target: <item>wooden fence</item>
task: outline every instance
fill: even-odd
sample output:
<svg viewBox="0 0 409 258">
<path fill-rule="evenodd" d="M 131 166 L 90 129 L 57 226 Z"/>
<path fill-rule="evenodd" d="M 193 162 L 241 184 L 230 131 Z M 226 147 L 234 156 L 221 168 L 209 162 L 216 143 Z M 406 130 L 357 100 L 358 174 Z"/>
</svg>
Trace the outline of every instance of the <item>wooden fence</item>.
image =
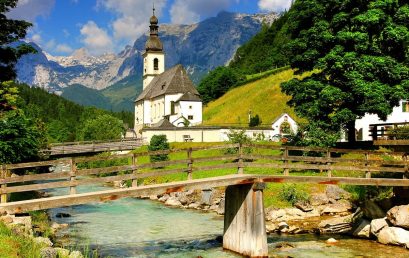
<svg viewBox="0 0 409 258">
<path fill-rule="evenodd" d="M 406 178 L 408 171 L 408 162 L 405 153 L 392 153 L 339 149 L 331 149 L 265 145 L 259 144 L 225 144 L 214 146 L 137 153 L 122 155 L 100 156 L 82 158 L 68 158 L 48 161 L 1 165 L 0 191 L 1 203 L 7 203 L 7 194 L 58 188 L 70 188 L 69 194 L 74 196 L 77 192 L 77 186 L 85 185 L 100 184 L 117 181 L 127 181 L 134 187 L 138 187 L 138 179 L 155 178 L 171 175 L 182 174 L 185 180 L 192 180 L 195 173 L 218 170 L 233 174 L 245 174 L 258 169 L 257 173 L 263 176 L 278 175 L 282 178 L 292 178 L 299 177 L 299 182 L 317 182 L 317 176 L 332 178 L 335 173 L 348 173 L 347 176 L 337 177 L 343 184 L 378 185 L 394 186 L 401 185 L 408 185 Z M 68 169 L 60 172 L 50 172 L 38 174 L 30 174 L 29 170 L 64 165 Z M 166 154 L 178 159 L 158 162 L 148 162 L 149 156 Z M 93 167 L 103 165 L 110 162 L 120 163 L 105 167 Z M 25 175 L 16 175 L 17 170 Z M 307 170 L 310 176 L 303 175 Z"/>
<path fill-rule="evenodd" d="M 114 140 L 106 141 L 88 141 L 76 142 L 54 143 L 49 145 L 49 148 L 41 150 L 42 154 L 51 156 L 60 155 L 74 154 L 87 153 L 101 152 L 112 151 L 116 151 L 131 150 L 141 146 L 144 140 L 140 138 L 133 138 L 131 139 Z"/>
</svg>

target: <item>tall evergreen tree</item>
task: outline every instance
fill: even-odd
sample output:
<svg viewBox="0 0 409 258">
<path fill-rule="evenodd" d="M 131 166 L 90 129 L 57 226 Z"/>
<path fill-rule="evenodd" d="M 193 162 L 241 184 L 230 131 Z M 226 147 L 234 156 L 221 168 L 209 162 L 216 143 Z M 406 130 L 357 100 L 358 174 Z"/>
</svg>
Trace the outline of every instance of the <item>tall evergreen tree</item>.
<svg viewBox="0 0 409 258">
<path fill-rule="evenodd" d="M 351 142 L 355 141 L 355 120 L 362 117 L 367 113 L 376 114 L 381 119 L 386 119 L 402 98 L 409 98 L 409 34 L 408 30 L 409 18 L 409 9 L 408 2 L 403 0 L 330 0 L 326 1 L 314 0 L 298 0 L 294 4 L 288 18 L 290 22 L 289 29 L 294 40 L 288 44 L 291 66 L 299 72 L 316 70 L 316 74 L 304 79 L 295 79 L 282 85 L 282 91 L 293 97 L 288 103 L 295 108 L 296 112 L 309 120 L 314 130 L 319 130 L 328 135 L 334 135 L 343 127 L 348 129 L 348 137 Z"/>
</svg>

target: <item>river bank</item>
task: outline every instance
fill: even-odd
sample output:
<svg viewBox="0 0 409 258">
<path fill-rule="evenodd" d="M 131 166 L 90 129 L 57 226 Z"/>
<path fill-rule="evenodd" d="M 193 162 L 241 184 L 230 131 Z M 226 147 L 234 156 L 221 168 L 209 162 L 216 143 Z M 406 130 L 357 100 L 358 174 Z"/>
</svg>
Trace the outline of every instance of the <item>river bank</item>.
<svg viewBox="0 0 409 258">
<path fill-rule="evenodd" d="M 324 192 L 311 194 L 308 200 L 299 201 L 294 203 L 294 207 L 282 208 L 268 208 L 265 210 L 266 218 L 266 227 L 267 233 L 286 234 L 342 234 L 362 239 L 375 240 L 379 243 L 387 245 L 394 245 L 409 249 L 409 205 L 394 206 L 392 200 L 386 199 L 379 201 L 368 200 L 363 203 L 358 205 L 351 200 L 351 194 L 338 186 L 332 185 L 328 185 Z M 207 189 L 202 192 L 198 191 L 191 191 L 149 196 L 142 198 L 158 201 L 168 206 L 186 209 L 190 209 L 199 210 L 203 212 L 212 212 L 220 215 L 224 215 L 224 189 Z"/>
</svg>

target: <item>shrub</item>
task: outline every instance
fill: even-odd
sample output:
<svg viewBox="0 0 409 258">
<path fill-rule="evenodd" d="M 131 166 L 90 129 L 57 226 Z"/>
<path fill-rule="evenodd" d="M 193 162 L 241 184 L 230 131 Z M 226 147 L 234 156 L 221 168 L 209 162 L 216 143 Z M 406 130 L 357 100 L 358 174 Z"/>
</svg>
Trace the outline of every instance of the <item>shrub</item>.
<svg viewBox="0 0 409 258">
<path fill-rule="evenodd" d="M 148 145 L 148 150 L 150 151 L 169 150 L 170 148 L 167 139 L 166 135 L 155 135 L 151 138 L 150 143 L 149 147 Z M 160 154 L 158 155 L 150 155 L 150 161 L 152 162 L 156 162 L 169 160 L 168 154 Z"/>
<path fill-rule="evenodd" d="M 243 144 L 251 144 L 252 142 L 251 138 L 250 137 L 246 135 L 246 131 L 244 130 L 230 130 L 230 132 L 228 134 L 229 142 L 233 144 L 238 144 L 236 143 Z M 238 148 L 229 148 L 226 150 L 226 154 L 237 154 L 238 152 Z M 247 147 L 248 148 L 244 148 L 243 153 L 248 154 L 252 153 L 252 149 Z"/>
<path fill-rule="evenodd" d="M 405 126 L 400 126 L 396 128 L 391 131 L 391 135 L 394 139 L 399 140 L 404 140 L 409 139 L 409 125 L 403 125 Z"/>
<path fill-rule="evenodd" d="M 258 114 L 254 115 L 256 116 L 250 118 L 249 125 L 249 127 L 254 127 L 259 126 L 262 122 Z"/>
<path fill-rule="evenodd" d="M 284 201 L 286 201 L 293 205 L 298 202 L 307 202 L 309 198 L 309 197 L 308 193 L 303 190 L 298 188 L 295 184 L 284 184 L 280 190 L 278 194 L 279 198 Z"/>
</svg>

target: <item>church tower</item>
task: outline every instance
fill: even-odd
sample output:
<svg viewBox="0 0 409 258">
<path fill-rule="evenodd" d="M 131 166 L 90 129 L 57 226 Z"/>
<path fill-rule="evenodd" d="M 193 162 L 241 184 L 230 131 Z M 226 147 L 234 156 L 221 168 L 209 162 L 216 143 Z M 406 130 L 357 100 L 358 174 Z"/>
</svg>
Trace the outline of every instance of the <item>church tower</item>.
<svg viewBox="0 0 409 258">
<path fill-rule="evenodd" d="M 143 89 L 145 89 L 153 79 L 156 76 L 164 72 L 165 70 L 165 55 L 163 51 L 163 45 L 158 36 L 158 19 L 155 15 L 155 8 L 153 8 L 153 14 L 150 20 L 150 35 L 145 45 L 145 50 L 146 50 L 143 54 Z"/>
</svg>

